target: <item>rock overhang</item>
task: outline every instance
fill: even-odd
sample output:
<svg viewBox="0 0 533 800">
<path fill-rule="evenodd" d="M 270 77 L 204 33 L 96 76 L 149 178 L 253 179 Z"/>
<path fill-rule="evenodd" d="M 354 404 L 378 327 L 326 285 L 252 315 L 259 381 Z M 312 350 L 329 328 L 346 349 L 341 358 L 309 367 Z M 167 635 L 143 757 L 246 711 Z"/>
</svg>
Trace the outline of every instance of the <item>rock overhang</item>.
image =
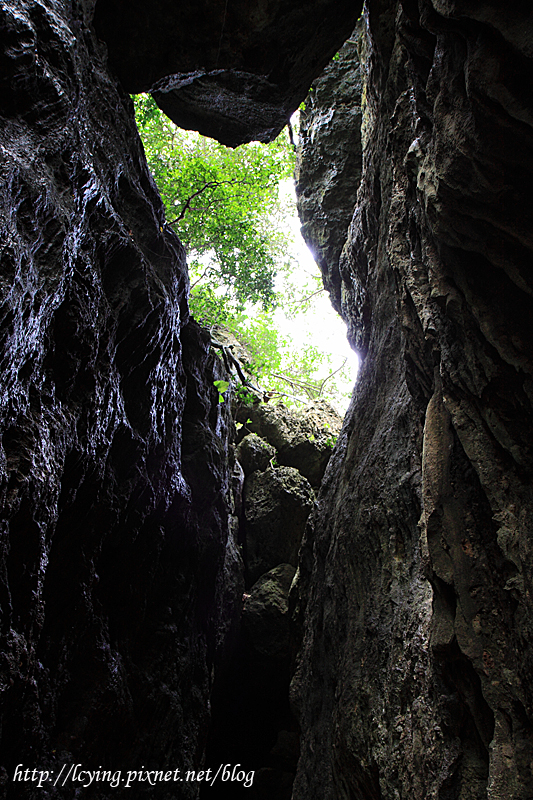
<svg viewBox="0 0 533 800">
<path fill-rule="evenodd" d="M 235 146 L 252 140 L 271 141 L 282 129 L 304 98 L 311 83 L 350 34 L 361 11 L 362 2 L 346 0 L 314 0 L 305 3 L 298 0 L 193 0 L 178 3 L 174 0 L 154 0 L 150 4 L 137 0 L 97 0 L 93 23 L 98 36 L 107 46 L 109 63 L 125 90 L 131 93 L 150 92 L 163 111 L 180 127 L 197 130 L 229 146 Z"/>
</svg>

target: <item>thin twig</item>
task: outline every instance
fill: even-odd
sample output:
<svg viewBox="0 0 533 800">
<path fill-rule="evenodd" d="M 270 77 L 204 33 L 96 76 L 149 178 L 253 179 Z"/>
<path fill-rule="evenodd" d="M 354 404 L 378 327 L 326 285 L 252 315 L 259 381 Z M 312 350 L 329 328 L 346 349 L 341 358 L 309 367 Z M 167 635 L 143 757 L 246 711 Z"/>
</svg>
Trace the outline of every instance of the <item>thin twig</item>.
<svg viewBox="0 0 533 800">
<path fill-rule="evenodd" d="M 301 305 L 306 302 L 313 298 L 313 297 L 318 295 L 327 290 L 323 287 L 308 296 L 298 301 L 298 305 Z"/>
<path fill-rule="evenodd" d="M 337 369 L 325 378 L 320 387 L 319 393 L 318 396 L 320 397 L 321 394 L 324 387 L 325 383 L 337 373 L 342 370 L 347 362 L 347 358 L 345 358 L 343 364 Z"/>
<path fill-rule="evenodd" d="M 205 278 L 211 268 L 207 267 L 202 274 L 195 282 L 190 285 L 190 290 L 192 290 L 199 282 Z"/>
</svg>

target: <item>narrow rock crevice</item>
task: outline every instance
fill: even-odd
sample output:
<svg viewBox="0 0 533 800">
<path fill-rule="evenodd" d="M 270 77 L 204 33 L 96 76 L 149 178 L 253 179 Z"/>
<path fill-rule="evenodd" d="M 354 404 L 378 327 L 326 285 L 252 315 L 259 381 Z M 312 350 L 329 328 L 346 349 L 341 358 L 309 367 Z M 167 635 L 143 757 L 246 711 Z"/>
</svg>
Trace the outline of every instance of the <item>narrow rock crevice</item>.
<svg viewBox="0 0 533 800">
<path fill-rule="evenodd" d="M 212 722 L 206 756 L 208 764 L 239 764 L 246 775 L 253 774 L 253 786 L 227 784 L 203 789 L 202 796 L 223 798 L 243 795 L 260 800 L 272 797 L 290 800 L 299 752 L 299 729 L 290 705 L 289 688 L 294 661 L 295 643 L 289 612 L 289 593 L 296 577 L 298 556 L 307 518 L 315 503 L 315 490 L 319 486 L 332 450 L 332 442 L 340 428 L 340 417 L 323 401 L 316 401 L 297 414 L 281 405 L 235 406 L 239 429 L 236 456 L 244 474 L 242 505 L 238 537 L 241 547 L 245 580 L 238 632 L 214 683 L 212 698 Z M 306 476 L 313 482 L 314 490 Z"/>
<path fill-rule="evenodd" d="M 360 23 L 361 2 L 154 2 L 11 0 L 0 5 L 1 270 L 0 275 L 0 784 L 7 798 L 69 798 L 81 788 L 14 779 L 17 766 L 58 774 L 63 767 L 197 771 L 207 758 L 255 771 L 254 785 L 222 781 L 213 791 L 300 800 L 428 800 L 531 800 L 533 783 L 532 443 L 533 365 L 531 339 L 533 22 L 528 4 L 440 0 L 368 0 Z M 183 247 L 168 226 L 137 135 L 129 91 L 150 90 L 178 123 L 194 126 L 230 145 L 274 136 L 315 82 L 303 116 L 298 195 L 305 235 L 315 251 L 327 288 L 364 360 L 352 402 L 332 453 L 327 427 L 303 417 L 289 430 L 284 409 L 246 411 L 235 458 L 231 411 L 212 383 L 227 377 L 204 332 L 189 318 L 187 266 Z M 190 800 L 209 788 L 187 780 L 148 788 L 156 798 Z M 145 786 L 92 784 L 86 797 L 144 796 Z M 286 549 L 278 503 L 288 499 L 293 537 Z"/>
</svg>

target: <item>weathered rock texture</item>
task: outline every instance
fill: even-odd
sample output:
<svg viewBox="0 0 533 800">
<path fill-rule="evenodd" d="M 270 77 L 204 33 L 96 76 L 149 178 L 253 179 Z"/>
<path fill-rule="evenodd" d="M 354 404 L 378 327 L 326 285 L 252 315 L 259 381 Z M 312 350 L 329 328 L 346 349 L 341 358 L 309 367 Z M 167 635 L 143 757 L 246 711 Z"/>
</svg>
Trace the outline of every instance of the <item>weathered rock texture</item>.
<svg viewBox="0 0 533 800">
<path fill-rule="evenodd" d="M 300 113 L 299 141 L 295 174 L 298 212 L 300 218 L 302 235 L 321 270 L 325 287 L 328 291 L 334 308 L 341 314 L 343 285 L 339 268 L 339 259 L 347 238 L 348 227 L 353 214 L 353 201 L 360 181 L 362 157 L 361 146 L 361 105 L 362 79 L 358 49 L 360 23 L 348 40 L 312 86 Z"/>
<path fill-rule="evenodd" d="M 309 482 L 293 467 L 275 467 L 262 472 L 254 472 L 246 479 L 244 487 L 244 503 L 246 542 L 246 556 L 247 570 L 252 583 L 265 573 L 282 563 L 297 565 L 298 554 L 306 522 L 314 503 L 314 494 Z"/>
<path fill-rule="evenodd" d="M 288 600 L 306 521 L 314 504 L 314 493 L 308 481 L 297 468 L 276 465 L 282 454 L 301 462 L 303 470 L 322 474 L 332 451 L 332 442 L 340 426 L 340 419 L 325 401 L 316 401 L 297 413 L 280 404 L 234 405 L 236 414 L 241 419 L 238 436 L 243 436 L 236 449 L 236 467 L 241 463 L 245 474 L 240 531 L 247 589 L 243 594 L 241 625 L 229 630 L 226 649 L 228 656 L 217 675 L 212 696 L 212 723 L 207 752 L 208 763 L 239 762 L 247 772 L 254 771 L 254 786 L 246 788 L 223 784 L 203 791 L 202 797 L 233 798 L 245 795 L 253 800 L 290 800 L 299 749 L 299 735 L 295 718 L 290 709 L 289 688 L 294 651 Z M 267 438 L 248 432 L 252 428 Z"/>
<path fill-rule="evenodd" d="M 242 431 L 250 431 L 257 434 L 275 449 L 276 460 L 279 464 L 296 468 L 314 487 L 319 487 L 323 477 L 337 437 L 340 431 L 342 420 L 335 410 L 325 400 L 317 399 L 298 411 L 292 410 L 281 404 L 274 405 L 261 403 L 252 407 L 242 407 L 237 410 L 237 418 L 244 426 Z"/>
<path fill-rule="evenodd" d="M 281 564 L 260 577 L 252 587 L 244 602 L 243 615 L 243 623 L 253 646 L 258 652 L 267 655 L 286 658 L 289 654 L 289 641 L 290 635 L 289 626 L 288 603 L 289 592 L 296 570 L 291 564 Z"/>
<path fill-rule="evenodd" d="M 108 45 L 110 62 L 126 90 L 132 92 L 150 91 L 162 109 L 180 126 L 197 130 L 232 146 L 254 139 L 269 141 L 279 133 L 305 96 L 310 83 L 323 68 L 355 24 L 362 3 L 354 3 L 349 0 L 314 0 L 310 2 L 251 0 L 154 0 L 148 4 L 143 0 L 97 0 L 95 22 L 98 34 Z"/>
<path fill-rule="evenodd" d="M 63 763 L 107 764 L 116 769 L 132 769 L 132 764 L 191 767 L 199 762 L 208 722 L 208 697 L 222 611 L 217 578 L 224 564 L 231 575 L 228 438 L 230 421 L 211 384 L 221 370 L 198 326 L 188 322 L 186 265 L 182 245 L 164 225 L 162 206 L 148 173 L 134 124 L 130 100 L 107 76 L 105 64 L 80 8 L 75 15 L 54 3 L 3 4 L 1 12 L 5 48 L 2 63 L 2 326 L 1 413 L 2 737 L 0 751 L 7 791 L 15 797 L 32 796 L 32 783 L 12 784 L 15 764 L 59 771 Z M 197 795 L 193 784 L 183 789 L 183 797 Z"/>
<path fill-rule="evenodd" d="M 256 471 L 264 471 L 275 456 L 276 452 L 275 448 L 265 440 L 253 433 L 248 433 L 241 441 L 236 449 L 236 457 L 241 465 L 246 476 Z"/>
<path fill-rule="evenodd" d="M 370 1 L 361 46 L 363 69 L 363 173 L 341 266 L 343 311 L 365 360 L 339 443 L 329 465 L 316 514 L 305 538 L 293 604 L 304 633 L 292 694 L 302 728 L 302 752 L 293 800 L 420 800 L 454 798 L 462 800 L 529 800 L 533 795 L 532 498 L 532 298 L 533 60 L 533 18 L 527 5 L 429 0 L 394 2 Z"/>
<path fill-rule="evenodd" d="M 239 18 L 261 12 L 258 2 L 227 9 L 228 43 L 222 3 L 190 4 L 179 37 L 157 4 L 125 3 L 120 19 L 122 41 L 106 35 L 107 49 L 92 30 L 94 1 L 9 0 L 0 6 L 0 59 L 2 216 L 1 247 L 0 496 L 1 710 L 0 781 L 8 797 L 31 797 L 37 789 L 30 781 L 12 783 L 15 765 L 56 771 L 73 762 L 116 770 L 197 768 L 201 764 L 209 718 L 209 696 L 214 670 L 242 605 L 242 565 L 234 537 L 238 506 L 231 498 L 230 418 L 227 404 L 219 404 L 213 380 L 224 376 L 206 338 L 187 314 L 188 281 L 183 248 L 164 222 L 162 205 L 147 170 L 126 89 L 143 88 L 169 75 L 158 55 L 170 58 L 173 73 L 201 69 L 199 53 L 210 52 L 204 67 L 213 71 L 219 49 L 225 78 L 239 85 L 242 70 L 283 82 L 287 97 L 268 97 L 278 121 L 292 111 L 288 98 L 296 97 L 340 41 L 350 16 L 316 35 L 301 64 L 300 38 L 292 35 L 303 15 L 299 3 L 283 2 L 283 20 L 294 16 L 293 33 L 286 39 L 275 18 L 255 21 L 246 59 L 236 56 Z M 137 66 L 136 77 L 122 87 L 109 71 L 107 56 L 116 67 L 122 59 L 121 43 Z M 153 788 L 152 796 L 195 797 L 199 788 L 194 783 Z M 94 784 L 86 797 L 121 796 L 121 789 Z M 38 797 L 73 796 L 74 786 L 54 789 L 46 783 Z M 159 25 L 155 35 L 137 20 L 141 5 Z M 233 129 L 222 114 L 215 115 L 221 139 L 233 139 Z M 99 31 L 105 29 L 105 10 L 117 6 L 99 0 Z M 314 22 L 324 18 L 330 5 L 316 4 Z M 262 131 L 263 122 L 247 126 L 249 135 Z M 203 24 L 194 28 L 193 6 Z M 134 797 L 143 787 L 127 791 Z"/>
<path fill-rule="evenodd" d="M 232 478 L 227 411 L 212 384 L 222 374 L 207 341 L 188 317 L 184 251 L 163 220 L 161 204 L 147 172 L 126 89 L 153 88 L 175 116 L 234 145 L 248 136 L 272 136 L 354 23 L 360 4 L 289 0 L 273 3 L 97 3 L 97 30 L 122 85 L 109 72 L 105 49 L 92 30 L 94 0 L 8 0 L 0 6 L 0 72 L 2 172 L 0 408 L 1 446 L 0 632 L 1 692 L 0 781 L 7 797 L 73 797 L 73 789 L 11 782 L 15 765 L 56 771 L 73 762 L 124 770 L 198 767 L 203 757 L 213 672 L 233 635 L 242 592 L 242 568 L 235 535 L 240 475 Z M 532 319 L 533 21 L 528 4 L 465 0 L 370 0 L 362 42 L 362 179 L 343 255 L 326 262 L 328 278 L 366 363 L 304 543 L 292 601 L 302 639 L 292 694 L 302 727 L 302 751 L 293 800 L 529 800 L 533 795 L 532 599 Z M 268 752 L 281 729 L 295 739 L 286 697 L 288 674 L 248 649 L 227 700 L 227 716 L 243 722 L 238 746 Z M 150 788 L 153 797 L 195 798 L 195 783 Z M 94 785 L 85 797 L 120 797 L 122 790 Z M 281 798 L 284 767 L 280 760 L 274 780 Z M 259 731 L 250 710 L 269 722 Z"/>
</svg>

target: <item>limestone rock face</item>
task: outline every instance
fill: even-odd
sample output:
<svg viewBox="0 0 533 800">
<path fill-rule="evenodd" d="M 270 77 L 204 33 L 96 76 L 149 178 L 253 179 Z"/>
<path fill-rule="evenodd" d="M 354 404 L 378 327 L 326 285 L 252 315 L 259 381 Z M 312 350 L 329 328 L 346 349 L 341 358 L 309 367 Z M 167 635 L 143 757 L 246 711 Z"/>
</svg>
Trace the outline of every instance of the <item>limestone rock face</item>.
<svg viewBox="0 0 533 800">
<path fill-rule="evenodd" d="M 358 25 L 350 38 L 313 84 L 300 113 L 300 126 L 295 177 L 298 213 L 300 218 L 302 235 L 321 270 L 325 287 L 328 291 L 334 308 L 341 314 L 342 302 L 342 285 L 339 263 L 342 250 L 346 242 L 349 224 L 352 217 L 354 198 L 360 181 L 362 157 L 361 144 L 361 105 L 362 79 L 358 48 L 361 25 Z"/>
<path fill-rule="evenodd" d="M 194 129 L 232 146 L 251 140 L 270 141 L 286 124 L 290 116 L 304 98 L 311 83 L 352 30 L 363 4 L 346 0 L 315 0 L 305 3 L 287 0 L 271 3 L 264 0 L 234 0 L 228 3 L 215 0 L 156 0 L 148 4 L 142 0 L 97 0 L 94 23 L 98 35 L 107 45 L 110 64 L 128 92 L 150 91 L 164 112 L 182 127 Z"/>
<path fill-rule="evenodd" d="M 244 409 L 242 417 L 247 419 L 246 429 L 254 432 L 271 444 L 276 449 L 276 458 L 279 464 L 296 468 L 315 488 L 320 485 L 341 426 L 341 418 L 325 400 L 319 399 L 310 403 L 300 411 L 289 410 L 282 404 L 275 405 L 261 404 L 251 409 Z"/>
<path fill-rule="evenodd" d="M 244 506 L 246 518 L 246 558 L 251 583 L 282 562 L 296 566 L 298 553 L 306 521 L 314 503 L 314 494 L 308 482 L 296 469 L 289 467 L 278 467 L 264 472 L 254 472 L 246 479 L 244 489 Z"/>
<path fill-rule="evenodd" d="M 219 404 L 213 381 L 225 377 L 204 333 L 188 318 L 185 252 L 165 221 L 134 125 L 129 90 L 150 89 L 177 120 L 231 143 L 273 136 L 307 92 L 307 86 L 354 26 L 361 4 L 326 0 L 269 3 L 11 0 L 0 5 L 1 188 L 0 275 L 0 688 L 0 783 L 7 798 L 34 800 L 36 786 L 11 780 L 16 765 L 57 771 L 71 763 L 122 769 L 198 769 L 209 725 L 210 693 L 241 607 L 243 579 L 237 527 L 242 474 L 234 470 L 228 404 Z M 303 210 L 332 295 L 365 359 L 353 402 L 328 465 L 315 512 L 308 521 L 290 601 L 301 643 L 291 692 L 303 739 L 292 800 L 531 800 L 533 781 L 533 544 L 533 349 L 531 345 L 533 228 L 533 25 L 529 4 L 466 0 L 369 0 L 360 41 L 362 174 L 350 202 L 334 200 L 333 161 L 347 164 L 335 126 L 309 122 L 308 151 L 324 137 L 327 171 L 321 203 Z M 244 489 L 252 533 L 253 581 L 283 561 L 293 565 L 314 492 L 293 466 L 251 474 Z M 229 720 L 247 679 L 246 712 L 239 708 L 237 750 L 270 753 L 280 731 L 295 734 L 287 701 L 288 663 L 278 670 L 266 696 L 260 693 L 273 664 L 249 652 L 222 707 Z M 292 770 L 288 760 L 265 769 L 265 785 L 289 788 Z M 282 418 L 275 447 L 288 464 L 294 439 Z M 338 84 L 358 104 L 358 80 L 353 62 Z M 359 159 L 357 115 L 346 110 L 355 162 Z M 56 792 L 47 785 L 38 797 L 72 797 L 71 786 Z M 198 786 L 182 783 L 179 800 L 198 797 Z M 175 787 L 163 786 L 157 797 L 176 798 Z"/>
<path fill-rule="evenodd" d="M 242 476 L 232 462 L 230 404 L 220 404 L 212 381 L 227 378 L 202 329 L 189 319 L 187 271 L 183 247 L 165 223 L 161 201 L 147 169 L 128 92 L 152 88 L 163 107 L 180 105 L 174 117 L 234 145 L 251 137 L 269 138 L 277 132 L 306 93 L 308 85 L 353 26 L 358 4 L 284 1 L 280 3 L 116 3 L 105 0 L 14 0 L 0 6 L 1 271 L 0 276 L 0 635 L 1 691 L 0 785 L 13 797 L 34 797 L 32 782 L 12 783 L 15 765 L 59 771 L 63 764 L 108 765 L 112 769 L 195 769 L 201 765 L 207 733 L 212 679 L 237 631 L 243 591 L 243 569 L 238 538 Z M 197 797 L 198 786 L 186 782 L 178 788 L 180 798 Z M 176 797 L 175 787 L 163 786 L 157 797 Z M 346 13 L 331 16 L 332 6 Z"/>
<path fill-rule="evenodd" d="M 303 543 L 293 606 L 302 630 L 302 645 L 292 689 L 302 731 L 302 751 L 293 800 L 356 798 L 425 800 L 430 797 L 478 800 L 527 800 L 533 793 L 532 594 L 533 351 L 531 347 L 533 219 L 533 104 L 531 95 L 533 20 L 528 6 L 420 0 L 416 3 L 370 1 L 361 45 L 364 78 L 362 113 L 363 172 L 341 261 L 342 311 L 365 358 L 356 391 Z"/>
<path fill-rule="evenodd" d="M 107 765 L 113 769 L 198 767 L 207 734 L 210 681 L 243 588 L 231 523 L 229 436 L 233 427 L 225 405 L 219 405 L 213 380 L 225 377 L 204 333 L 189 318 L 187 303 L 188 278 L 183 247 L 164 222 L 162 205 L 146 166 L 129 98 L 108 73 L 104 51 L 91 32 L 90 3 L 4 2 L 0 10 L 2 53 L 0 59 L 2 216 L 0 240 L 1 270 L 0 470 L 1 534 L 0 538 L 1 784 L 8 797 L 35 797 L 35 783 L 12 783 L 15 765 L 59 771 L 63 764 Z M 197 796 L 197 786 L 181 786 L 183 798 Z M 49 786 L 42 786 L 42 798 L 51 796 Z M 73 796 L 69 785 L 61 796 Z"/>
</svg>

